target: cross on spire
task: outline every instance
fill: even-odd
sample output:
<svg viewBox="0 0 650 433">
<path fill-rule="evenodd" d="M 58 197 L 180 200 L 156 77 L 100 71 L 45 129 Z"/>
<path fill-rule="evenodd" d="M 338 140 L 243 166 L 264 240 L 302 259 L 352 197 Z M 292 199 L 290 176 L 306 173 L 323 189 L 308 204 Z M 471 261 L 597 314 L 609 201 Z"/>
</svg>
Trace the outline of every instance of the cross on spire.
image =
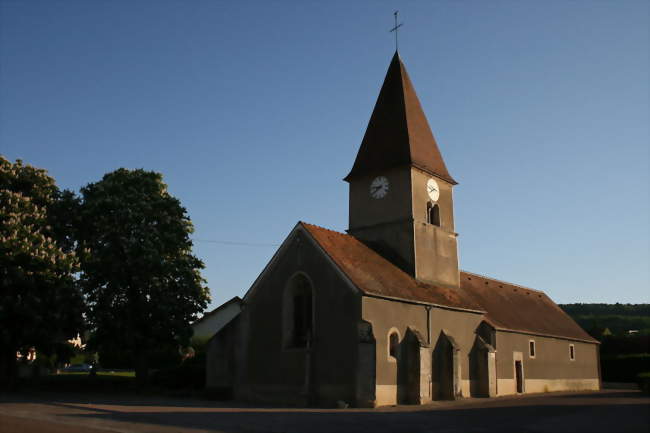
<svg viewBox="0 0 650 433">
<path fill-rule="evenodd" d="M 395 26 L 388 32 L 394 32 L 395 34 L 395 41 L 396 51 L 398 51 L 398 29 L 403 26 L 403 22 L 398 24 L 398 16 L 399 12 L 397 9 L 394 13 Z"/>
</svg>

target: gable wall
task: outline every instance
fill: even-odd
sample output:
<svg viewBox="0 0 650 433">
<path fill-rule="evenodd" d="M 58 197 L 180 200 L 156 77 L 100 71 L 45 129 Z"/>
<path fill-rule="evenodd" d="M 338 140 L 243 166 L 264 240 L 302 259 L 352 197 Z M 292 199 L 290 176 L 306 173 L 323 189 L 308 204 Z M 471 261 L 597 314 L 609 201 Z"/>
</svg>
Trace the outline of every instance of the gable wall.
<svg viewBox="0 0 650 433">
<path fill-rule="evenodd" d="M 362 302 L 362 318 L 371 323 L 376 341 L 376 405 L 389 405 L 396 404 L 397 396 L 397 389 L 398 363 L 390 359 L 388 355 L 388 336 L 392 328 L 398 329 L 401 343 L 409 326 L 418 331 L 424 339 L 428 339 L 427 322 L 427 311 L 424 305 L 412 304 L 364 296 Z M 484 316 L 479 314 L 432 307 L 430 311 L 431 328 L 429 349 L 432 357 L 442 330 L 448 331 L 460 347 L 461 372 L 463 395 L 468 397 L 470 387 L 469 354 L 474 344 L 475 338 L 475 331 Z"/>
<path fill-rule="evenodd" d="M 496 336 L 497 391 L 498 395 L 515 394 L 514 352 L 521 352 L 524 374 L 524 392 L 528 393 L 569 390 L 599 389 L 598 345 L 594 344 L 557 338 L 536 336 L 511 332 L 497 331 Z M 529 340 L 535 340 L 535 358 L 530 358 L 529 353 Z M 569 350 L 570 343 L 575 346 L 575 361 L 570 361 Z"/>
<path fill-rule="evenodd" d="M 252 401 L 266 401 L 287 404 L 333 404 L 338 400 L 353 401 L 354 394 L 357 336 L 357 326 L 360 316 L 359 295 L 347 284 L 322 252 L 302 232 L 300 246 L 290 239 L 291 243 L 272 266 L 247 299 L 243 312 L 242 341 L 244 345 L 240 361 L 243 367 L 236 390 L 236 398 Z M 297 272 L 304 272 L 312 282 L 315 300 L 314 310 L 315 318 L 312 350 L 283 348 L 283 294 L 289 280 Z M 311 387 L 306 386 L 308 374 Z"/>
</svg>

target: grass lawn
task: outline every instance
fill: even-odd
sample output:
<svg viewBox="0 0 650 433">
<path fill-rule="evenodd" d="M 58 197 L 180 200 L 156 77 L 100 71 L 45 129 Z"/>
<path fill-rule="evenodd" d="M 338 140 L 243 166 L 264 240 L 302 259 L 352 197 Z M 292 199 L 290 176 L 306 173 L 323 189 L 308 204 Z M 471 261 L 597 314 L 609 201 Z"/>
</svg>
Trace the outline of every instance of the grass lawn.
<svg viewBox="0 0 650 433">
<path fill-rule="evenodd" d="M 107 370 L 109 371 L 98 371 L 96 376 L 106 376 L 113 377 L 117 376 L 122 377 L 135 377 L 135 371 L 113 371 Z M 85 372 L 61 372 L 56 375 L 59 376 L 89 376 L 89 373 Z"/>
<path fill-rule="evenodd" d="M 86 372 L 62 372 L 58 374 L 53 374 L 36 378 L 29 378 L 24 380 L 22 387 L 28 389 L 45 391 L 68 392 L 81 392 L 118 393 L 129 393 L 133 392 L 137 389 L 134 371 L 98 371 L 96 375 L 92 376 Z"/>
<path fill-rule="evenodd" d="M 131 377 L 135 377 L 135 372 L 133 371 L 101 371 L 97 373 L 100 376 L 112 376 Z"/>
</svg>

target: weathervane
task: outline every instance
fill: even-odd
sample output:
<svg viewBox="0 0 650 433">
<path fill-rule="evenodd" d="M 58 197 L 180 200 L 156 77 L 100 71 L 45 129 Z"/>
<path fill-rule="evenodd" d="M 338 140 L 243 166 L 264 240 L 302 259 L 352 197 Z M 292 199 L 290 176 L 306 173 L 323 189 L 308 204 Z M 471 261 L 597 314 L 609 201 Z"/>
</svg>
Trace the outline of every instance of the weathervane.
<svg viewBox="0 0 650 433">
<path fill-rule="evenodd" d="M 394 32 L 395 34 L 395 41 L 396 51 L 398 51 L 398 29 L 404 24 L 402 23 L 398 23 L 398 16 L 399 12 L 397 9 L 394 13 L 395 26 L 388 32 Z"/>
</svg>

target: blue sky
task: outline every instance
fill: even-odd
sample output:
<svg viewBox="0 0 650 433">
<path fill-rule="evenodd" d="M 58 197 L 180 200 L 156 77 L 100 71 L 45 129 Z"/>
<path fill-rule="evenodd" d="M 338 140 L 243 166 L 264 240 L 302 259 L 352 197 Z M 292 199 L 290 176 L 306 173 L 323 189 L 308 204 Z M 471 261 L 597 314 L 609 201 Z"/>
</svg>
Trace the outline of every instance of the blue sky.
<svg viewBox="0 0 650 433">
<path fill-rule="evenodd" d="M 372 1 L 340 2 L 279 1 L 239 2 L 197 1 L 0 1 L 0 154 L 48 169 L 61 187 L 76 190 L 118 167 L 141 168 L 162 172 L 171 192 L 181 200 L 195 224 L 195 253 L 206 262 L 205 276 L 211 288 L 214 305 L 245 292 L 297 221 L 302 220 L 343 232 L 347 227 L 347 184 L 342 181 L 352 165 L 393 51 L 392 12 L 399 8 L 404 27 L 400 34 L 400 51 L 452 175 L 461 183 L 455 188 L 455 211 L 462 269 L 547 291 L 558 302 L 650 302 L 649 79 L 649 3 L 645 1 Z M 256 244 L 232 245 L 205 240 Z"/>
</svg>

